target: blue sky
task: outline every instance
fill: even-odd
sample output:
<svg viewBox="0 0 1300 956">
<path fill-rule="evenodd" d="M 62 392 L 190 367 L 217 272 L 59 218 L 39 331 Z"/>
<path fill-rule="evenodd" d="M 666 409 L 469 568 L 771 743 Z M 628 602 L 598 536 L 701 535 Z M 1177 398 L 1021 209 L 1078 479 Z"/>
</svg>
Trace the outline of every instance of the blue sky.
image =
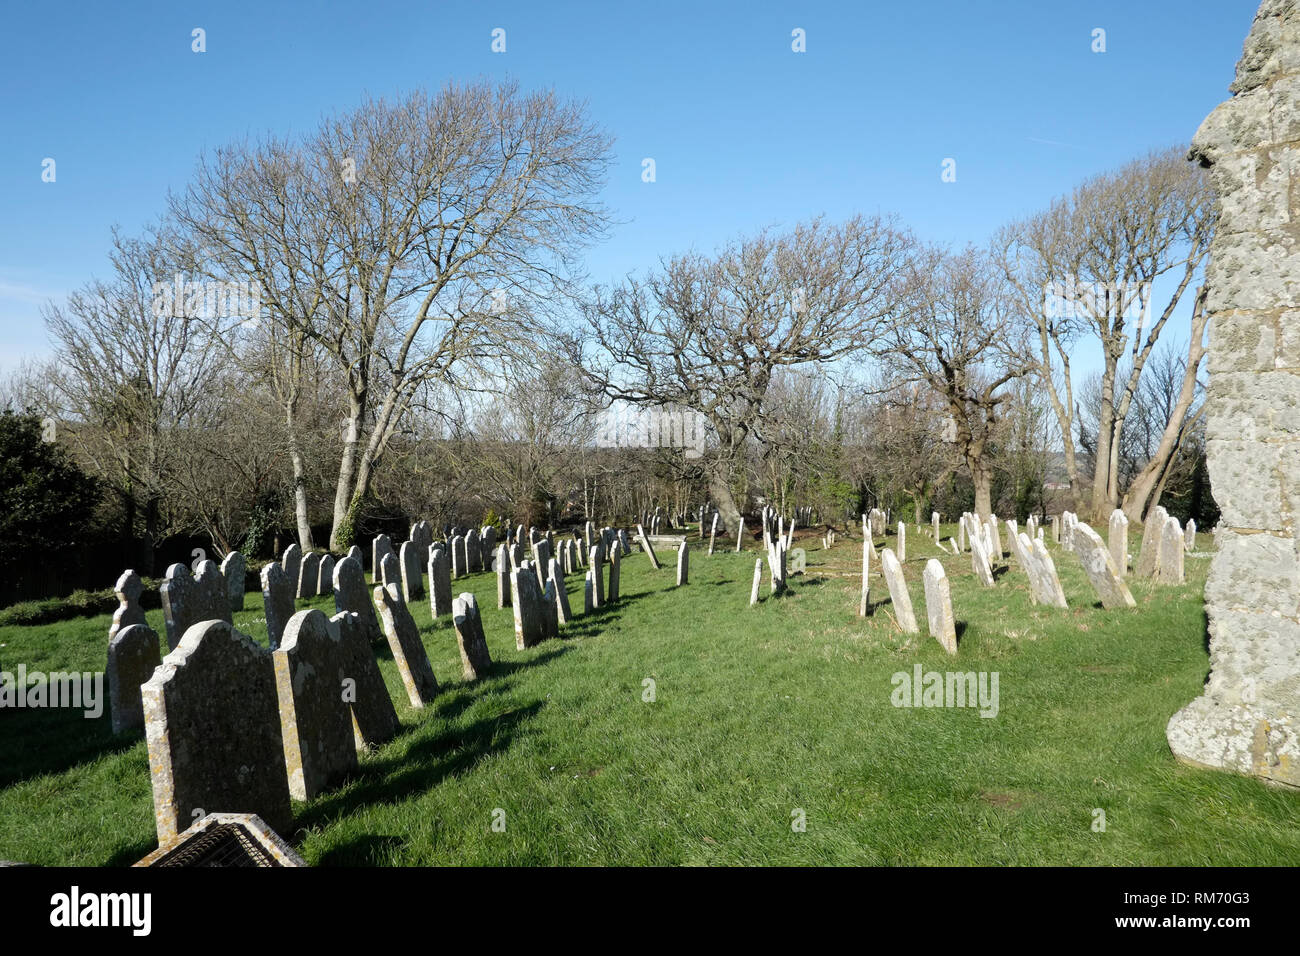
<svg viewBox="0 0 1300 956">
<path fill-rule="evenodd" d="M 616 160 L 604 199 L 623 223 L 587 259 L 592 277 L 604 282 L 688 248 L 708 249 L 737 234 L 818 215 L 893 212 L 926 239 L 957 244 L 983 241 L 1003 222 L 1036 210 L 1086 176 L 1189 139 L 1208 111 L 1225 98 L 1257 0 L 969 2 L 743 3 L 490 2 L 128 3 L 11 4 L 0 39 L 0 371 L 48 350 L 38 305 L 106 272 L 110 225 L 134 230 L 162 211 L 167 190 L 183 187 L 200 152 L 249 134 L 306 132 L 322 115 L 355 105 L 365 93 L 383 95 L 457 79 L 505 76 L 588 100 L 593 117 L 614 135 Z M 656 160 L 657 182 L 641 182 L 644 157 Z M 805 30 L 807 52 L 791 52 L 791 30 Z M 191 52 L 193 28 L 205 29 L 207 52 Z M 492 29 L 506 30 L 506 53 L 492 53 Z M 42 183 L 42 160 L 56 159 L 57 180 Z M 941 182 L 941 163 L 956 160 L 957 182 Z M 1106 53 L 1091 52 L 1093 29 L 1105 29 Z"/>
</svg>

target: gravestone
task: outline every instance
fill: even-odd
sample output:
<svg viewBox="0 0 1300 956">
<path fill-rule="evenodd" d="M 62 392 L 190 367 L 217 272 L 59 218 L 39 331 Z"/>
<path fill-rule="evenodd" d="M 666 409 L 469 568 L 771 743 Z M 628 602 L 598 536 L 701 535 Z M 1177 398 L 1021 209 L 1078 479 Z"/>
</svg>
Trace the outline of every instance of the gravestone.
<svg viewBox="0 0 1300 956">
<path fill-rule="evenodd" d="M 676 584 L 678 586 L 682 586 L 688 583 L 689 575 L 689 552 L 687 542 L 683 540 L 678 549 Z"/>
<path fill-rule="evenodd" d="M 348 550 L 346 556 L 354 559 L 359 567 L 364 571 L 364 558 L 362 550 L 358 545 L 354 544 Z"/>
<path fill-rule="evenodd" d="M 440 542 L 431 546 L 427 552 L 431 612 L 434 619 L 453 613 L 452 583 L 448 552 Z"/>
<path fill-rule="evenodd" d="M 642 525 L 638 523 L 637 530 L 638 540 L 643 550 L 647 555 L 653 569 L 657 570 L 661 567 L 654 550 L 646 534 Z"/>
<path fill-rule="evenodd" d="M 545 629 L 543 595 L 530 562 L 525 561 L 519 569 L 511 571 L 512 603 L 514 618 L 517 649 L 522 650 L 535 645 L 545 638 Z"/>
<path fill-rule="evenodd" d="M 896 542 L 897 548 L 897 560 L 901 562 L 906 561 L 906 524 L 900 520 L 897 525 L 897 538 Z"/>
<path fill-rule="evenodd" d="M 466 567 L 469 572 L 479 571 L 483 570 L 481 543 L 478 531 L 470 528 L 465 535 L 466 559 Z"/>
<path fill-rule="evenodd" d="M 1206 277 L 1210 337 L 1205 454 L 1214 498 L 1222 511 L 1204 596 L 1210 636 L 1210 675 L 1203 694 L 1172 717 L 1167 728 L 1168 741 L 1176 757 L 1192 765 L 1230 770 L 1300 788 L 1300 549 L 1294 503 L 1300 498 L 1300 441 L 1295 412 L 1300 405 L 1300 245 L 1297 241 L 1300 153 L 1296 130 L 1296 89 L 1300 81 L 1300 11 L 1292 0 L 1266 0 L 1259 7 L 1231 88 L 1235 95 L 1212 112 L 1193 138 L 1191 156 L 1207 167 L 1217 198 L 1219 222 L 1210 245 Z"/>
<path fill-rule="evenodd" d="M 606 598 L 608 604 L 612 604 L 618 601 L 620 592 L 622 548 L 616 543 L 610 552 L 610 567 Z M 562 580 L 558 583 L 562 585 Z"/>
<path fill-rule="evenodd" d="M 594 608 L 605 607 L 606 601 L 604 578 L 604 545 L 598 541 L 589 548 L 590 560 L 590 573 L 594 588 L 593 595 Z"/>
<path fill-rule="evenodd" d="M 714 553 L 717 530 L 720 515 L 715 512 L 712 518 L 709 547 L 708 552 L 710 556 Z"/>
<path fill-rule="evenodd" d="M 503 544 L 498 547 L 495 562 L 495 570 L 497 578 L 497 588 L 498 608 L 511 607 L 511 590 L 510 583 L 511 563 L 509 558 L 507 546 Z"/>
<path fill-rule="evenodd" d="M 111 725 L 114 735 L 126 730 L 144 727 L 144 712 L 140 687 L 150 679 L 154 671 L 161 663 L 159 636 L 143 622 L 124 626 L 112 637 L 108 645 L 106 675 L 108 683 Z"/>
<path fill-rule="evenodd" d="M 318 568 L 316 595 L 327 595 L 332 593 L 334 569 L 336 565 L 334 557 L 327 553 L 321 556 Z"/>
<path fill-rule="evenodd" d="M 475 596 L 469 592 L 463 592 L 453 600 L 452 618 L 456 632 L 462 663 L 462 677 L 467 681 L 479 679 L 488 673 L 492 664 L 485 638 L 480 615 Z"/>
<path fill-rule="evenodd" d="M 358 618 L 358 628 L 368 647 L 383 639 L 384 635 L 375 612 L 370 589 L 366 585 L 364 571 L 359 561 L 350 556 L 335 564 L 332 584 L 335 600 L 335 614 L 355 614 Z"/>
<path fill-rule="evenodd" d="M 1030 552 L 1035 558 L 1034 564 L 1038 574 L 1040 603 L 1061 608 L 1069 608 L 1052 558 L 1041 540 L 1035 539 L 1031 544 Z"/>
<path fill-rule="evenodd" d="M 419 551 L 419 542 L 408 540 L 400 545 L 399 563 L 404 600 L 409 604 L 423 596 L 424 590 L 421 563 L 422 556 L 427 559 L 428 548 Z"/>
<path fill-rule="evenodd" d="M 222 575 L 226 582 L 231 612 L 243 610 L 244 605 L 245 585 L 247 566 L 244 556 L 239 551 L 230 551 L 222 562 L 220 568 Z"/>
<path fill-rule="evenodd" d="M 331 629 L 325 615 L 316 608 L 295 613 L 288 623 L 279 648 L 273 654 L 282 741 L 291 797 L 300 800 L 313 799 L 358 766 L 350 707 L 344 698 L 346 677 L 342 641 L 338 628 Z"/>
<path fill-rule="evenodd" d="M 358 751 L 373 749 L 396 735 L 400 727 L 396 711 L 374 655 L 371 624 L 367 623 L 363 615 L 341 611 L 329 619 L 329 625 L 339 633 L 345 679 L 352 682 L 347 701 L 350 709 L 355 743 Z M 357 570 L 357 578 L 364 589 L 364 571 Z M 365 604 L 370 606 L 370 619 L 374 621 L 374 612 L 368 594 Z M 356 561 L 356 567 L 360 570 L 360 561 Z M 372 626 L 378 630 L 377 622 Z"/>
<path fill-rule="evenodd" d="M 1074 550 L 1104 608 L 1135 607 L 1135 601 L 1120 575 L 1109 548 L 1088 524 L 1080 522 L 1074 527 Z"/>
<path fill-rule="evenodd" d="M 932 512 L 931 518 L 932 532 L 932 538 L 937 545 L 941 543 L 940 528 L 940 517 L 938 512 Z"/>
<path fill-rule="evenodd" d="M 390 550 L 382 555 L 380 569 L 380 586 L 392 585 L 401 590 L 401 577 L 400 562 L 394 553 Z"/>
<path fill-rule="evenodd" d="M 955 655 L 957 651 L 957 642 L 954 616 L 951 603 L 950 585 L 943 567 L 937 559 L 929 559 L 923 571 L 923 579 L 929 632 L 944 648 L 949 655 Z"/>
<path fill-rule="evenodd" d="M 109 632 L 110 643 L 121 630 L 132 625 L 146 625 L 145 613 L 139 604 L 143 591 L 142 579 L 132 570 L 128 569 L 122 573 L 115 585 L 115 592 L 120 604 L 114 613 Z"/>
<path fill-rule="evenodd" d="M 556 583 L 552 580 L 548 580 L 542 588 L 542 601 L 543 639 L 557 638 L 559 633 L 558 602 Z"/>
<path fill-rule="evenodd" d="M 1117 508 L 1113 510 L 1109 520 L 1108 533 L 1108 548 L 1113 562 L 1121 579 L 1127 575 L 1128 552 L 1128 530 L 1129 520 L 1122 510 Z"/>
<path fill-rule="evenodd" d="M 317 596 L 317 588 L 319 580 L 319 569 L 320 555 L 313 551 L 309 551 L 302 556 L 296 590 L 296 598 L 303 599 Z"/>
<path fill-rule="evenodd" d="M 270 562 L 262 568 L 261 574 L 262 594 L 270 650 L 278 648 L 284 629 L 295 610 L 295 598 L 296 586 L 280 563 Z"/>
<path fill-rule="evenodd" d="M 758 602 L 762 579 L 762 557 L 756 559 L 755 567 L 751 590 L 750 602 L 750 606 L 754 606 Z"/>
<path fill-rule="evenodd" d="M 896 620 L 904 633 L 920 633 L 915 616 L 912 603 L 900 563 L 892 550 L 884 547 L 881 552 L 882 573 L 889 591 Z"/>
<path fill-rule="evenodd" d="M 1137 576 L 1150 579 L 1156 575 L 1159 565 L 1160 544 L 1168 514 L 1163 506 L 1154 506 L 1148 512 L 1145 518 L 1139 554 L 1134 571 Z"/>
<path fill-rule="evenodd" d="M 969 542 L 973 571 L 984 587 L 993 587 L 995 583 L 984 535 L 972 530 Z"/>
<path fill-rule="evenodd" d="M 168 648 L 174 650 L 184 634 L 192 625 L 202 621 L 219 620 L 232 622 L 229 595 L 225 580 L 215 562 L 207 560 L 200 562 L 197 572 L 192 575 L 188 567 L 178 563 L 170 566 L 160 588 Z"/>
<path fill-rule="evenodd" d="M 432 701 L 438 691 L 438 686 L 417 627 L 405 602 L 399 585 L 394 583 L 374 587 L 373 593 L 375 605 L 378 609 L 388 643 L 412 707 L 421 708 Z"/>
<path fill-rule="evenodd" d="M 1197 527 L 1195 520 L 1190 517 L 1184 529 L 1185 539 L 1185 550 L 1190 552 L 1195 551 Z"/>
<path fill-rule="evenodd" d="M 391 542 L 387 535 L 379 534 L 372 542 L 372 581 L 376 584 L 392 583 L 383 581 L 382 575 L 384 556 L 394 554 Z"/>
<path fill-rule="evenodd" d="M 278 709 L 273 655 L 223 620 L 207 620 L 190 627 L 141 689 L 158 840 L 171 840 L 207 812 L 255 813 L 277 832 L 292 832 L 293 820 Z"/>
<path fill-rule="evenodd" d="M 869 601 L 869 580 L 871 552 L 869 539 L 864 537 L 862 551 L 860 600 L 859 607 L 859 617 L 866 617 L 870 608 Z"/>
<path fill-rule="evenodd" d="M 1177 585 L 1184 583 L 1184 566 L 1185 540 L 1183 531 L 1176 517 L 1168 516 L 1160 542 L 1157 579 L 1160 583 Z"/>
<path fill-rule="evenodd" d="M 302 560 L 302 549 L 295 543 L 288 546 L 283 553 L 280 563 L 287 576 L 294 590 L 296 596 Z"/>
<path fill-rule="evenodd" d="M 408 538 L 414 545 L 417 557 L 427 556 L 428 548 L 432 546 L 434 539 L 432 528 L 426 520 L 421 519 L 412 525 Z"/>
<path fill-rule="evenodd" d="M 548 563 L 548 580 L 555 584 L 554 597 L 557 614 L 557 624 L 566 625 L 572 620 L 572 613 L 568 598 L 565 581 L 556 559 L 552 557 Z M 611 591 L 613 591 L 616 580 L 616 570 L 618 559 L 618 548 L 614 552 L 614 560 L 611 565 Z"/>
<path fill-rule="evenodd" d="M 584 615 L 591 614 L 594 610 L 594 599 L 593 594 L 594 588 L 590 570 L 588 570 L 584 579 Z"/>
</svg>

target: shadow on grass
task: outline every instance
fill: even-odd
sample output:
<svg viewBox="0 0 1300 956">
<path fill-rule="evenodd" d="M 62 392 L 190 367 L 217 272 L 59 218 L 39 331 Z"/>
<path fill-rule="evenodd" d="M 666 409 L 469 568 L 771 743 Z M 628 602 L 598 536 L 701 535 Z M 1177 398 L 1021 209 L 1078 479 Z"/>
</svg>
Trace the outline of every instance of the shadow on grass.
<svg viewBox="0 0 1300 956">
<path fill-rule="evenodd" d="M 86 719 L 81 710 L 62 708 L 36 709 L 5 709 L 0 717 L 0 788 L 8 787 L 37 776 L 64 772 L 75 766 L 132 749 L 143 739 L 143 730 L 126 731 L 119 735 L 112 734 L 110 717 L 107 708 L 98 719 Z"/>
<path fill-rule="evenodd" d="M 469 770 L 488 755 L 502 752 L 510 747 L 520 727 L 539 713 L 545 702 L 539 700 L 504 713 L 479 720 L 465 728 L 449 729 L 440 734 L 419 740 L 401 753 L 362 765 L 345 790 L 319 798 L 296 817 L 296 830 L 323 827 L 340 818 L 377 804 L 394 804 L 433 788 L 446 779 Z"/>
</svg>

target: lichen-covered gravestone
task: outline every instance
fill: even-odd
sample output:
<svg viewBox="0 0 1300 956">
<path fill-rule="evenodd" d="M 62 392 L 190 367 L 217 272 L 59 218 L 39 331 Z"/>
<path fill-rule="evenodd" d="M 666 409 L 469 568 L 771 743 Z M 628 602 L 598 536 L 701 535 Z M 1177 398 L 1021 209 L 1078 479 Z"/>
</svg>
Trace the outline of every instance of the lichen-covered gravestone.
<svg viewBox="0 0 1300 956">
<path fill-rule="evenodd" d="M 273 655 L 233 628 L 228 621 L 208 620 L 190 627 L 142 689 L 157 833 L 161 843 L 174 837 L 209 812 L 255 813 L 280 834 L 292 832 L 293 820 L 281 734 Z"/>
<path fill-rule="evenodd" d="M 758 602 L 762 579 L 762 557 L 756 559 L 755 569 L 751 587 L 750 606 L 755 606 Z"/>
<path fill-rule="evenodd" d="M 273 650 L 278 647 L 285 627 L 295 611 L 295 586 L 280 563 L 272 562 L 263 567 L 261 573 L 262 592 L 269 646 Z"/>
<path fill-rule="evenodd" d="M 129 626 L 146 624 L 145 613 L 139 603 L 143 592 L 143 583 L 134 570 L 128 569 L 122 573 L 115 585 L 115 591 L 120 606 L 115 610 L 109 631 L 109 639 L 110 643 L 121 630 Z"/>
<path fill-rule="evenodd" d="M 332 593 L 333 587 L 333 576 L 336 562 L 333 556 L 327 553 L 321 556 L 318 569 L 316 595 L 328 595 Z"/>
<path fill-rule="evenodd" d="M 359 561 L 350 556 L 338 562 L 334 569 L 332 585 L 335 598 L 336 613 L 357 614 L 364 640 L 370 645 L 382 639 L 384 635 L 375 612 L 370 590 L 366 585 L 364 571 Z"/>
<path fill-rule="evenodd" d="M 1176 585 L 1184 583 L 1184 566 L 1185 540 L 1183 531 L 1176 517 L 1170 516 L 1166 520 L 1160 541 L 1158 567 L 1156 576 L 1159 583 Z"/>
<path fill-rule="evenodd" d="M 1300 527 L 1296 504 L 1300 497 L 1300 237 L 1300 137 L 1297 133 L 1296 89 L 1300 84 L 1300 7 L 1292 0 L 1266 0 L 1259 8 L 1232 86 L 1235 96 L 1212 112 L 1193 139 L 1192 156 L 1206 165 L 1218 198 L 1219 216 L 1206 273 L 1210 319 L 1210 374 L 1207 394 L 1206 451 L 1212 491 L 1222 512 L 1204 597 L 1209 620 L 1211 672 L 1204 693 L 1172 717 L 1166 731 L 1174 755 L 1194 765 L 1227 769 L 1300 788 Z"/>
<path fill-rule="evenodd" d="M 424 590 L 420 557 L 427 554 L 427 548 L 423 551 L 418 550 L 418 542 L 408 540 L 400 545 L 400 555 L 399 560 L 402 586 L 405 600 L 409 604 L 423 596 Z"/>
<path fill-rule="evenodd" d="M 438 686 L 417 627 L 403 598 L 400 586 L 396 582 L 374 587 L 374 602 L 378 609 L 393 658 L 397 666 L 412 707 L 421 708 L 433 700 L 438 691 Z"/>
<path fill-rule="evenodd" d="M 928 559 L 923 572 L 923 579 L 929 632 L 951 656 L 957 654 L 957 641 L 954 616 L 951 603 L 950 585 L 942 564 L 936 559 Z"/>
<path fill-rule="evenodd" d="M 548 564 L 548 580 L 555 585 L 554 597 L 557 617 L 557 624 L 566 625 L 572 620 L 572 613 L 568 598 L 566 585 L 557 560 L 553 557 Z M 616 549 L 614 560 L 611 564 L 611 593 L 614 589 L 616 580 L 617 553 Z"/>
<path fill-rule="evenodd" d="M 280 563 L 288 578 L 295 590 L 295 596 L 300 573 L 302 557 L 302 549 L 295 543 L 288 546 L 283 553 Z"/>
<path fill-rule="evenodd" d="M 357 767 L 357 756 L 350 708 L 345 698 L 345 672 L 343 646 L 338 628 L 331 628 L 325 615 L 316 608 L 296 613 L 288 622 L 279 648 L 273 654 L 282 739 L 291 797 L 303 801 L 317 796 Z"/>
<path fill-rule="evenodd" d="M 1033 554 L 1038 577 L 1040 603 L 1061 608 L 1069 608 L 1052 558 L 1041 539 L 1034 539 L 1030 544 L 1031 553 Z"/>
<path fill-rule="evenodd" d="M 476 598 L 472 593 L 464 592 L 454 599 L 452 616 L 457 636 L 463 667 L 463 679 L 468 680 L 475 680 L 484 676 L 490 669 L 492 664 L 485 638 Z"/>
<path fill-rule="evenodd" d="M 1080 522 L 1073 529 L 1074 550 L 1104 608 L 1135 607 L 1135 600 L 1119 574 L 1110 550 L 1097 532 L 1087 524 Z"/>
<path fill-rule="evenodd" d="M 607 603 L 613 604 L 619 600 L 620 588 L 622 548 L 616 540 L 610 551 L 610 567 L 607 591 Z M 562 588 L 562 580 L 560 584 Z"/>
<path fill-rule="evenodd" d="M 502 609 L 511 606 L 511 588 L 510 583 L 511 563 L 507 544 L 502 544 L 498 547 L 494 562 L 497 581 L 497 590 L 498 608 Z"/>
<path fill-rule="evenodd" d="M 1145 518 L 1138 559 L 1134 571 L 1137 577 L 1150 578 L 1156 576 L 1159 566 L 1159 558 L 1160 544 L 1168 514 L 1163 506 L 1155 506 L 1150 509 Z"/>
<path fill-rule="evenodd" d="M 912 603 L 900 563 L 892 550 L 884 547 L 881 552 L 882 573 L 885 579 L 890 595 L 895 617 L 901 629 L 906 633 L 919 633 Z"/>
<path fill-rule="evenodd" d="M 530 562 L 525 561 L 519 569 L 510 572 L 512 591 L 512 606 L 514 617 L 517 649 L 521 650 L 535 645 L 545 638 L 545 630 L 543 596 Z"/>
<path fill-rule="evenodd" d="M 1109 519 L 1108 534 L 1108 546 L 1111 558 L 1121 579 L 1127 575 L 1128 552 L 1128 532 L 1129 520 L 1121 509 L 1114 509 Z"/>
<path fill-rule="evenodd" d="M 143 622 L 122 627 L 110 640 L 108 648 L 106 673 L 109 690 L 110 714 L 113 733 L 117 734 L 129 729 L 144 727 L 144 716 L 141 686 L 150 679 L 161 662 L 159 636 Z"/>
<path fill-rule="evenodd" d="M 394 554 L 391 541 L 387 535 L 379 534 L 371 543 L 372 557 L 372 563 L 371 570 L 373 583 L 380 584 L 388 583 L 383 580 L 383 564 L 385 556 Z"/>
<path fill-rule="evenodd" d="M 160 589 L 168 647 L 174 651 L 185 632 L 193 625 L 202 621 L 221 620 L 228 623 L 232 621 L 227 584 L 218 566 L 213 560 L 200 561 L 198 571 L 192 574 L 187 566 L 178 563 L 170 566 Z"/>
<path fill-rule="evenodd" d="M 240 611 L 244 608 L 245 583 L 247 564 L 243 555 L 237 551 L 230 551 L 220 565 L 220 569 L 226 582 L 231 611 Z"/>
<path fill-rule="evenodd" d="M 320 555 L 312 550 L 302 555 L 296 595 L 300 599 L 314 597 L 318 592 Z"/>
<path fill-rule="evenodd" d="M 446 548 L 440 544 L 435 544 L 428 549 L 428 567 L 431 613 L 434 619 L 453 613 L 451 573 L 448 552 Z"/>
<path fill-rule="evenodd" d="M 687 584 L 689 580 L 689 548 L 684 538 L 678 549 L 678 553 L 676 582 L 677 586 L 682 586 Z"/>
<path fill-rule="evenodd" d="M 481 571 L 483 567 L 480 537 L 478 530 L 471 528 L 465 535 L 466 556 L 466 564 L 468 571 Z"/>
</svg>

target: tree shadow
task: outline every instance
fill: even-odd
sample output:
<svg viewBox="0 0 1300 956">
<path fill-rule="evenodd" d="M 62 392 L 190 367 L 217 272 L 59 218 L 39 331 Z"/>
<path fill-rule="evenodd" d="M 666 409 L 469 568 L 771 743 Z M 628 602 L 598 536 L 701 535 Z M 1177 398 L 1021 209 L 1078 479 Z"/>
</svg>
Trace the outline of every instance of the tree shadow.
<svg viewBox="0 0 1300 956">
<path fill-rule="evenodd" d="M 955 636 L 959 648 L 963 640 L 968 627 L 967 622 L 963 621 L 954 621 Z"/>
<path fill-rule="evenodd" d="M 991 575 L 995 582 L 996 582 L 1008 574 L 1011 569 L 1007 564 L 991 569 Z"/>
<path fill-rule="evenodd" d="M 0 789 L 46 774 L 62 773 L 76 766 L 133 749 L 143 738 L 143 729 L 131 729 L 114 736 L 107 704 L 107 686 L 106 682 L 103 696 L 104 712 L 96 719 L 87 719 L 81 709 L 63 708 L 29 709 L 6 709 L 0 713 Z"/>
</svg>

